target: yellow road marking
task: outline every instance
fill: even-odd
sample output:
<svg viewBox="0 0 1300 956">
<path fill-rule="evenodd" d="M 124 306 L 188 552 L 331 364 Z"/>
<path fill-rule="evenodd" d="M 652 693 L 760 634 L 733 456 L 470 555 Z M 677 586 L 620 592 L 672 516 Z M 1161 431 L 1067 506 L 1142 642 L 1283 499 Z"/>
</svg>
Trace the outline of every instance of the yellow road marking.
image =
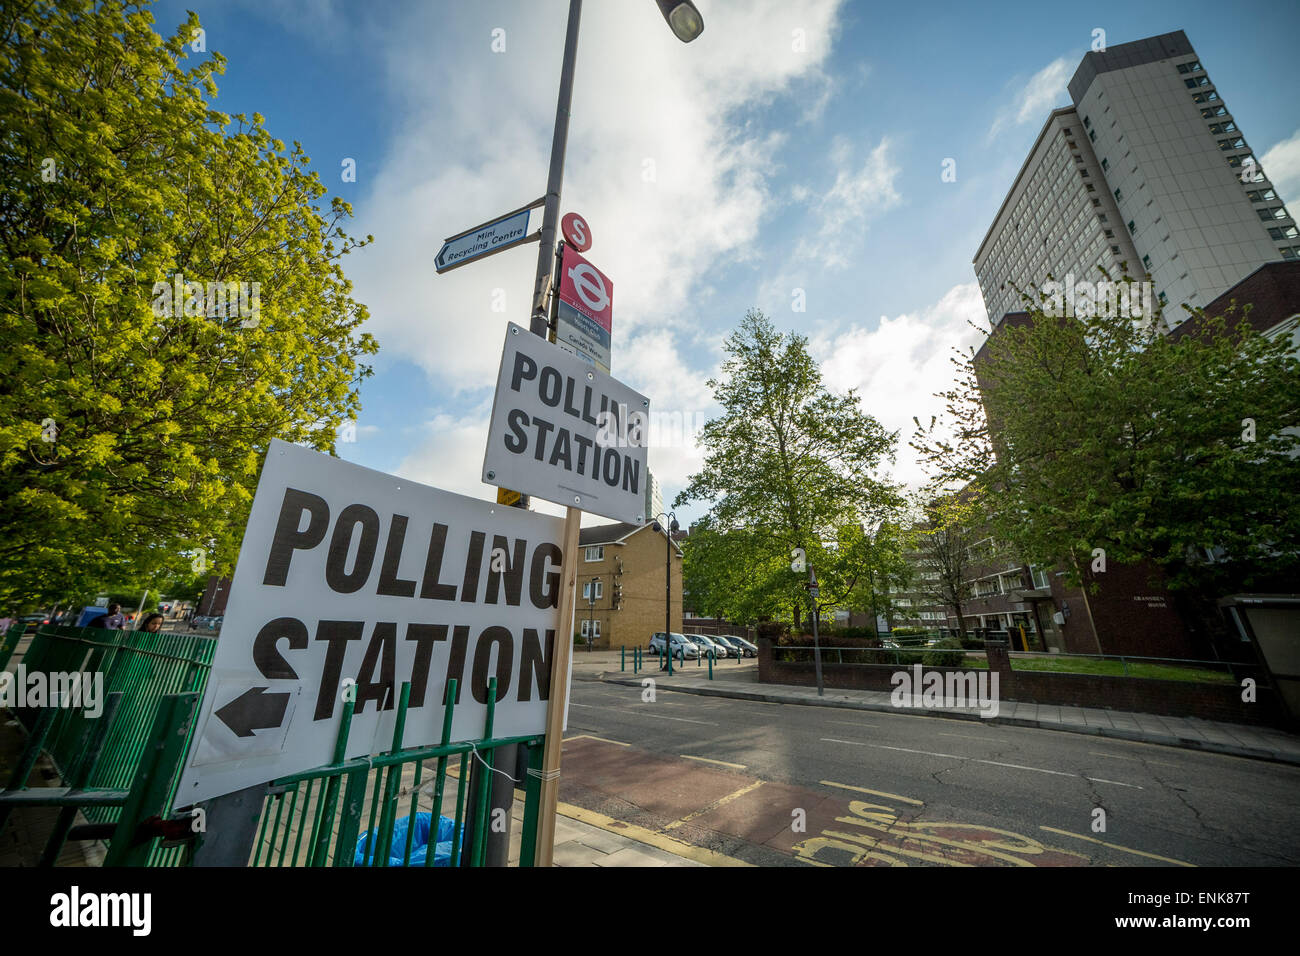
<svg viewBox="0 0 1300 956">
<path fill-rule="evenodd" d="M 1046 826 L 1040 826 L 1041 830 L 1071 837 L 1095 843 L 1113 849 L 1181 866 L 1195 868 L 1197 865 L 1139 850 L 1132 849 L 1084 835 Z"/>
<path fill-rule="evenodd" d="M 761 786 L 764 782 L 759 780 L 720 798 L 709 805 L 663 827 L 665 831 L 674 829 L 686 823 L 695 818 L 699 817 L 731 802 Z"/>
<path fill-rule="evenodd" d="M 679 755 L 683 758 L 698 761 L 705 762 L 742 770 L 746 769 L 745 765 L 735 763 L 731 763 L 719 760 L 697 756 L 685 755 Z"/>
<path fill-rule="evenodd" d="M 561 802 L 557 804 L 557 812 L 562 815 L 664 851 L 679 857 L 710 866 L 749 867 L 753 864 L 675 839 L 669 836 L 611 818 L 594 811 Z"/>
<path fill-rule="evenodd" d="M 822 785 L 840 788 L 863 793 L 894 800 L 918 806 L 924 806 L 923 801 L 917 800 L 899 795 L 836 782 L 827 780 L 819 781 Z"/>
<path fill-rule="evenodd" d="M 630 744 L 596 736 L 583 734 L 568 738 L 563 738 L 563 742 L 569 742 L 586 739 L 609 743 L 625 747 L 631 746 Z"/>
</svg>

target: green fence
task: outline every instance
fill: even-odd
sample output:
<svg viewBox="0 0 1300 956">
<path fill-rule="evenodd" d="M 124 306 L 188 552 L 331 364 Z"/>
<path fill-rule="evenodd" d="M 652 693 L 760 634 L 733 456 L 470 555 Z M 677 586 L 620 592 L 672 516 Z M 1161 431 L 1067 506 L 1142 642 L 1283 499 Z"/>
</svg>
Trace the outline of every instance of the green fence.
<svg viewBox="0 0 1300 956">
<path fill-rule="evenodd" d="M 354 708 L 353 701 L 345 701 L 333 764 L 274 780 L 265 796 L 250 864 L 256 866 L 354 866 L 358 855 L 362 866 L 409 865 L 413 855 L 416 814 L 431 813 L 435 835 L 439 815 L 453 821 L 449 866 L 483 866 L 486 856 L 488 835 L 494 827 L 488 812 L 490 772 L 513 774 L 514 767 L 496 767 L 498 749 L 514 743 L 527 748 L 529 772 L 517 784 L 524 788 L 524 801 L 519 866 L 532 866 L 535 860 L 540 801 L 543 735 L 493 739 L 496 678 L 489 680 L 486 722 L 481 741 L 450 744 L 458 681 L 449 680 L 444 708 L 443 738 L 440 744 L 413 748 L 402 747 L 411 684 L 402 684 L 391 750 L 376 755 L 344 761 Z M 484 783 L 473 806 L 468 805 L 470 769 L 480 759 L 484 767 Z M 436 836 L 430 837 L 423 865 L 434 866 Z M 402 818 L 406 818 L 405 840 L 394 847 L 394 832 Z M 360 833 L 365 832 L 364 848 L 358 849 Z"/>
<path fill-rule="evenodd" d="M 190 833 L 190 815 L 174 816 L 175 789 L 215 650 L 216 637 L 47 626 L 38 630 L 21 661 L 26 672 L 103 674 L 104 712 L 96 719 L 81 708 L 50 706 L 17 711 L 28 734 L 27 748 L 0 798 L 0 830 L 16 808 L 41 806 L 61 808 L 40 863 L 52 866 L 67 839 L 108 839 L 107 865 L 188 866 L 199 834 Z M 486 719 L 481 741 L 450 743 L 457 694 L 457 681 L 449 682 L 441 743 L 413 748 L 402 747 L 411 686 L 402 685 L 391 750 L 375 755 L 345 760 L 355 703 L 344 704 L 332 763 L 268 783 L 246 862 L 254 866 L 352 866 L 364 820 L 366 838 L 361 864 L 386 867 L 393 858 L 407 866 L 413 854 L 416 814 L 426 812 L 452 820 L 451 865 L 483 866 L 489 834 L 495 828 L 489 814 L 489 781 L 495 773 L 513 774 L 515 767 L 497 767 L 499 749 L 513 744 L 526 747 L 528 773 L 515 784 L 523 787 L 524 809 L 518 865 L 531 867 L 536 859 L 544 736 L 493 738 L 496 680 L 489 681 Z M 48 754 L 63 779 L 63 787 L 27 789 L 28 778 L 42 752 Z M 481 761 L 484 782 L 470 806 L 470 770 Z M 18 643 L 8 633 L 0 645 L 0 667 L 9 659 Z M 405 843 L 393 847 L 398 820 L 407 819 Z M 425 863 L 434 865 L 436 847 L 431 839 Z"/>
</svg>

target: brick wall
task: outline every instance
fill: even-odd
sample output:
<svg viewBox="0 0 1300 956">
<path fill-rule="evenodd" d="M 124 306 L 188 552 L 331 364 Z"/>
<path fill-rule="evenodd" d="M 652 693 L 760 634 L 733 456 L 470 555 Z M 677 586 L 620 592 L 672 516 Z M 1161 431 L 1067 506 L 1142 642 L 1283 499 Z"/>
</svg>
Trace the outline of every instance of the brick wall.
<svg viewBox="0 0 1300 956">
<path fill-rule="evenodd" d="M 990 666 L 999 669 L 999 696 L 1002 700 L 1055 705 L 1068 705 L 1170 716 L 1191 717 L 1245 724 L 1285 725 L 1285 719 L 1268 687 L 1258 687 L 1258 701 L 1252 705 L 1241 701 L 1239 686 L 1150 679 L 1019 671 L 1011 671 L 1004 644 L 1001 651 L 1004 661 L 1000 664 L 998 647 L 989 642 Z M 902 666 L 829 663 L 823 653 L 823 680 L 825 687 L 883 691 L 892 691 L 891 675 Z M 759 637 L 758 673 L 760 682 L 815 687 L 815 666 L 810 652 L 806 662 L 787 663 L 774 660 L 772 640 Z M 948 668 L 925 668 L 925 672 L 956 670 Z"/>
</svg>

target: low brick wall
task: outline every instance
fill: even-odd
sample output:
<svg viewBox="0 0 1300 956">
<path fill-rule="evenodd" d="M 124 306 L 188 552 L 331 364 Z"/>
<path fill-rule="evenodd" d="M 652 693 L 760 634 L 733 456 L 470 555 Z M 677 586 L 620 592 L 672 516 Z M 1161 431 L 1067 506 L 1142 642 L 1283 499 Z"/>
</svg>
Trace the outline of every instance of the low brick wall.
<svg viewBox="0 0 1300 956">
<path fill-rule="evenodd" d="M 991 667 L 999 671 L 999 699 L 1049 705 L 1069 705 L 1166 716 L 1189 717 L 1245 724 L 1285 726 L 1286 722 L 1269 688 L 1258 687 L 1256 704 L 1242 702 L 1240 686 L 1167 680 L 1011 670 L 1007 645 L 989 642 L 986 649 Z M 892 675 L 907 665 L 847 664 L 828 663 L 823 654 L 823 684 L 829 688 L 893 691 Z M 805 663 L 775 661 L 772 640 L 759 637 L 758 680 L 763 683 L 816 686 L 815 665 L 809 652 Z M 927 668 L 923 670 L 945 672 L 961 668 Z"/>
</svg>

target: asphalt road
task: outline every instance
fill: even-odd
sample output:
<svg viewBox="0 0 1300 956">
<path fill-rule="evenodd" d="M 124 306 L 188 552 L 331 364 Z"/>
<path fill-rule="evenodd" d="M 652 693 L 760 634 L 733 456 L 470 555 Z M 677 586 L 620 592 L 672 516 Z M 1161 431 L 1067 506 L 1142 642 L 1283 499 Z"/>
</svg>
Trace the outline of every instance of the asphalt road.
<svg viewBox="0 0 1300 956">
<path fill-rule="evenodd" d="M 986 726 L 970 721 L 704 697 L 658 689 L 652 702 L 636 687 L 577 680 L 573 686 L 561 781 L 561 800 L 759 865 L 951 865 L 1292 866 L 1300 864 L 1300 768 L 1235 757 L 1038 729 Z"/>
</svg>

